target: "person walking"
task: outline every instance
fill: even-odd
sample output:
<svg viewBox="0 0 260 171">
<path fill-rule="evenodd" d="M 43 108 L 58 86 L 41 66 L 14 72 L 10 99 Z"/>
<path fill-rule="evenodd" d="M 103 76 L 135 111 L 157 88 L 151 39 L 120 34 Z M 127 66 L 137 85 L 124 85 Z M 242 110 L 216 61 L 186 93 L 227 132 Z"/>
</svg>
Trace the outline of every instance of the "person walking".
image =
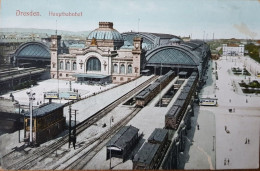
<svg viewBox="0 0 260 171">
<path fill-rule="evenodd" d="M 226 165 L 226 157 L 224 160 L 224 165 Z"/>
<path fill-rule="evenodd" d="M 199 123 L 197 126 L 197 130 L 199 130 Z"/>
<path fill-rule="evenodd" d="M 227 161 L 227 165 L 229 165 L 229 158 Z"/>
<path fill-rule="evenodd" d="M 245 145 L 246 143 L 247 145 L 247 141 L 248 141 L 246 137 Z"/>
</svg>

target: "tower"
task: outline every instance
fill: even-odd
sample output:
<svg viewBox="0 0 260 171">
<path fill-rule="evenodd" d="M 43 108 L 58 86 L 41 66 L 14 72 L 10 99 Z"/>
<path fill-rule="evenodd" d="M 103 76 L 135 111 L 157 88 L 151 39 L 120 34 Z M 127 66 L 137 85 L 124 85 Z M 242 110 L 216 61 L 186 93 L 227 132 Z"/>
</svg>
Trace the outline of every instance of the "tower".
<svg viewBox="0 0 260 171">
<path fill-rule="evenodd" d="M 143 38 L 141 37 L 135 37 L 133 41 L 134 43 L 134 48 L 132 49 L 133 59 L 133 74 L 135 74 L 135 76 L 140 76 L 141 64 L 142 47 Z"/>
<path fill-rule="evenodd" d="M 58 60 L 58 53 L 60 48 L 60 44 L 61 36 L 57 35 L 52 35 L 51 38 L 51 49 L 50 47 L 51 55 L 51 78 L 59 78 L 57 77 L 58 75 L 58 69 L 59 65 Z"/>
</svg>

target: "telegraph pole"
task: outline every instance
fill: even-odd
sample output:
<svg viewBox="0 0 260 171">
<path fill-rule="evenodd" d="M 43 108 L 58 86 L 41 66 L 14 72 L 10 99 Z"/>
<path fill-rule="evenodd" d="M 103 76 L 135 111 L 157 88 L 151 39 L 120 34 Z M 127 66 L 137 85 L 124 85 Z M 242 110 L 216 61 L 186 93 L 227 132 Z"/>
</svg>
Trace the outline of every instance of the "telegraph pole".
<svg viewBox="0 0 260 171">
<path fill-rule="evenodd" d="M 74 110 L 74 114 L 75 116 L 73 130 L 72 127 L 72 118 L 71 120 L 73 113 L 72 115 L 71 103 L 69 106 L 69 149 L 70 147 L 71 141 L 73 144 L 73 146 L 75 150 L 76 138 L 76 115 L 78 110 Z M 70 132 L 73 131 L 72 133 Z"/>
<path fill-rule="evenodd" d="M 32 145 L 32 121 L 33 107 L 33 101 L 35 100 L 34 95 L 36 94 L 32 92 L 32 90 L 31 88 L 29 93 L 28 91 L 27 94 L 29 98 L 29 104 L 30 118 L 30 140 L 29 144 Z"/>
</svg>

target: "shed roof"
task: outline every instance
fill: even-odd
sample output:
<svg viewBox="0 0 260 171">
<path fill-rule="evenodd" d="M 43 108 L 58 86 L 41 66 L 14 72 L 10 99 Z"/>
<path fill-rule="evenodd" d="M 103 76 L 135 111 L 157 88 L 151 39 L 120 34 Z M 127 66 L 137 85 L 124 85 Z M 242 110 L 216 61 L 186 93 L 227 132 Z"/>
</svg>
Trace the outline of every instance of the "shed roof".
<svg viewBox="0 0 260 171">
<path fill-rule="evenodd" d="M 40 117 L 48 114 L 53 111 L 58 109 L 64 106 L 64 104 L 55 103 L 51 103 L 49 104 L 44 106 L 33 110 L 33 116 L 35 116 Z M 26 114 L 25 112 L 25 116 L 30 116 L 30 114 L 28 111 Z"/>
<path fill-rule="evenodd" d="M 157 152 L 160 146 L 161 145 L 157 144 L 145 143 L 143 146 L 138 152 L 135 156 L 133 160 L 133 162 L 138 162 L 142 163 L 147 164 L 149 165 Z"/>
<path fill-rule="evenodd" d="M 148 139 L 149 143 L 151 141 L 161 142 L 159 143 L 163 142 L 163 141 L 167 135 L 168 131 L 166 129 L 156 128 L 155 129 L 152 133 Z"/>
<path fill-rule="evenodd" d="M 131 141 L 136 134 L 138 134 L 139 129 L 130 125 L 131 126 L 125 126 L 118 131 L 117 134 L 115 134 L 107 144 L 107 148 L 109 146 L 115 146 L 123 150 L 126 147 L 127 143 Z"/>
</svg>

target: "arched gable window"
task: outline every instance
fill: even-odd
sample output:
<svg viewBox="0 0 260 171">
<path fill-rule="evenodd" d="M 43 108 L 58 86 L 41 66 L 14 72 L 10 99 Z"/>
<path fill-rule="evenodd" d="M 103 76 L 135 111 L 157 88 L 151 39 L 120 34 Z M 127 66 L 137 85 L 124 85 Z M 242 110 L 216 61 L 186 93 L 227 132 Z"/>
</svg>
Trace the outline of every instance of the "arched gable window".
<svg viewBox="0 0 260 171">
<path fill-rule="evenodd" d="M 121 64 L 120 69 L 120 74 L 125 74 L 125 65 L 123 64 Z"/>
<path fill-rule="evenodd" d="M 72 70 L 76 70 L 77 69 L 76 66 L 76 62 L 73 62 L 72 69 Z"/>
<path fill-rule="evenodd" d="M 132 65 L 128 65 L 128 69 L 127 73 L 130 74 L 132 73 Z"/>
<path fill-rule="evenodd" d="M 118 66 L 119 65 L 115 64 L 113 66 L 113 73 L 118 73 Z"/>
<path fill-rule="evenodd" d="M 70 70 L 70 62 L 68 60 L 66 63 L 66 70 Z"/>
<path fill-rule="evenodd" d="M 87 71 L 101 71 L 101 64 L 98 58 L 94 57 L 92 57 L 88 59 L 87 64 Z"/>
<path fill-rule="evenodd" d="M 62 69 L 63 71 L 64 67 L 64 62 L 62 61 L 60 61 L 60 64 L 59 69 Z"/>
</svg>

